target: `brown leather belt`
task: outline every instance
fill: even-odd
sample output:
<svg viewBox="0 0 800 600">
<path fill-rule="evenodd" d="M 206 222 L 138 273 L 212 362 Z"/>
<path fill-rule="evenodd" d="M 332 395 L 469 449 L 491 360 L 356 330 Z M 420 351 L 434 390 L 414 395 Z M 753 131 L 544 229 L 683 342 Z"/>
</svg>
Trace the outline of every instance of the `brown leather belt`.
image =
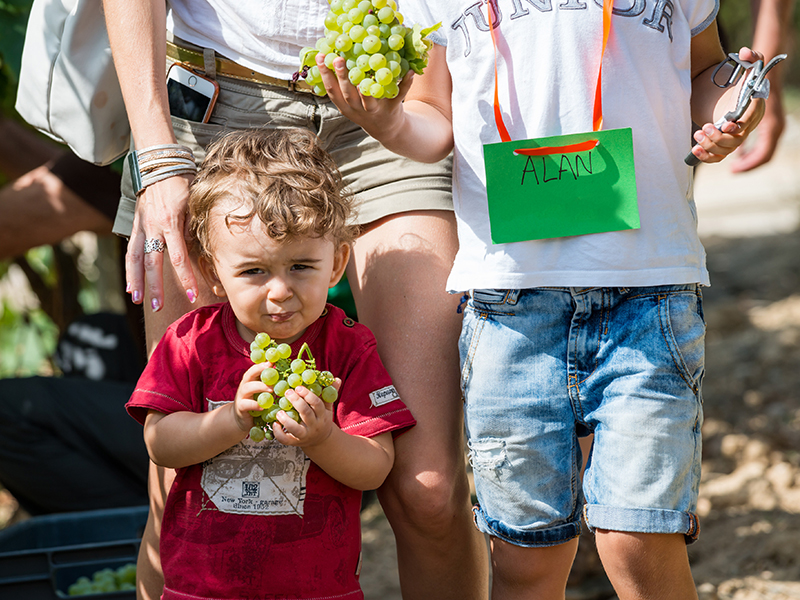
<svg viewBox="0 0 800 600">
<path fill-rule="evenodd" d="M 313 93 L 312 89 L 305 81 L 292 82 L 278 79 L 259 73 L 223 57 L 217 55 L 215 59 L 217 75 L 286 89 L 290 91 L 304 93 Z M 190 65 L 202 71 L 204 67 L 204 60 L 203 53 L 178 46 L 167 40 L 167 55 L 170 59 Z"/>
</svg>

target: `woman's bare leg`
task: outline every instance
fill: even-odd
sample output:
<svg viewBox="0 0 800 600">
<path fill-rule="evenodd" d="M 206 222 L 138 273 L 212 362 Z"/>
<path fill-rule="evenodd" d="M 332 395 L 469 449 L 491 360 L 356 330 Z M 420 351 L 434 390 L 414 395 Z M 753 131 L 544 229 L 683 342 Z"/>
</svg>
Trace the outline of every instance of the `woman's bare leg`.
<svg viewBox="0 0 800 600">
<path fill-rule="evenodd" d="M 446 294 L 445 284 L 457 247 L 454 215 L 446 211 L 422 211 L 391 216 L 374 223 L 356 241 L 348 275 L 361 323 L 371 328 L 376 337 L 380 355 L 400 395 L 417 420 L 417 426 L 395 439 L 396 459 L 392 473 L 377 494 L 396 536 L 402 596 L 407 599 L 486 599 L 488 592 L 488 560 L 485 540 L 472 523 L 468 481 L 465 467 L 462 404 L 459 382 L 458 338 L 462 319 L 457 312 L 459 297 Z"/>
<path fill-rule="evenodd" d="M 151 462 L 150 466 L 148 484 L 150 500 L 150 510 L 140 549 L 137 564 L 137 600 L 159 600 L 162 594 L 164 581 L 160 561 L 159 547 L 161 523 L 167 495 L 175 476 L 174 470 L 158 467 Z M 193 268 L 198 277 L 199 298 L 195 304 L 191 304 L 180 286 L 174 271 L 167 260 L 164 264 L 164 307 L 156 313 L 150 309 L 149 299 L 145 298 L 144 306 L 147 353 L 149 357 L 170 324 L 190 310 L 215 301 L 215 298 L 200 274 L 196 261 L 193 259 Z"/>
</svg>

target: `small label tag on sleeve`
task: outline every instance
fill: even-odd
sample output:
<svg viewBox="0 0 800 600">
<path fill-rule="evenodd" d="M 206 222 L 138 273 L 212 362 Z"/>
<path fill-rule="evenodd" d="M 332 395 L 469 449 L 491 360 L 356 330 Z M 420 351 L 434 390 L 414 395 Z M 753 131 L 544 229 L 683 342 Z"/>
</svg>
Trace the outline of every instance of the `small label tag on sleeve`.
<svg viewBox="0 0 800 600">
<path fill-rule="evenodd" d="M 401 398 L 393 385 L 391 385 L 374 391 L 370 394 L 371 402 L 374 407 L 378 407 L 399 399 Z"/>
</svg>

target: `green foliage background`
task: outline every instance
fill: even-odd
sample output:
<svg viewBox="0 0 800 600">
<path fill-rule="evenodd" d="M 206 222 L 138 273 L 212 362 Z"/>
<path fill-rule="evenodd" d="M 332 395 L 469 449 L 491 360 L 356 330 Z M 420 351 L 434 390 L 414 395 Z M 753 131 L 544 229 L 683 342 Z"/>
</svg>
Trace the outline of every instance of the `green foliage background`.
<svg viewBox="0 0 800 600">
<path fill-rule="evenodd" d="M 12 114 L 17 82 L 18 80 L 25 29 L 32 0 L 0 0 L 0 43 L 0 108 L 3 114 Z"/>
<path fill-rule="evenodd" d="M 52 368 L 47 359 L 53 352 L 59 331 L 42 310 L 21 311 L 14 309 L 5 298 L 0 303 L 0 377 L 20 376 L 47 372 Z M 14 108 L 25 30 L 32 0 L 0 0 L 0 115 L 18 119 Z M 26 256 L 30 264 L 53 286 L 54 278 L 52 251 L 48 246 L 30 250 Z M 0 261 L 0 279 L 6 275 L 10 261 Z M 0 172 L 0 186 L 6 183 L 6 176 Z"/>
</svg>

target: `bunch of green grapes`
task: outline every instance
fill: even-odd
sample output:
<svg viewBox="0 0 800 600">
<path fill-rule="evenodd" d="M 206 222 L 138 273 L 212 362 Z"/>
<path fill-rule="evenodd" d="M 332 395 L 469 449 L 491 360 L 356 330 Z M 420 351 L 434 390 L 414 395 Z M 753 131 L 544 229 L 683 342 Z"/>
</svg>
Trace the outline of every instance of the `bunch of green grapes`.
<svg viewBox="0 0 800 600">
<path fill-rule="evenodd" d="M 307 343 L 303 344 L 295 358 L 291 360 L 291 347 L 286 343 L 278 344 L 264 332 L 257 334 L 250 347 L 251 352 L 250 357 L 254 364 L 268 362 L 272 364 L 262 371 L 260 377 L 264 384 L 273 388 L 273 393 L 265 392 L 257 394 L 254 399 L 262 409 L 249 412 L 254 419 L 254 425 L 248 434 L 253 441 L 259 442 L 265 439 L 270 440 L 274 438 L 271 427 L 280 411 L 285 411 L 288 416 L 299 423 L 301 418 L 285 394 L 287 390 L 304 386 L 327 403 L 334 403 L 338 397 L 338 390 L 333 386 L 334 376 L 330 371 L 320 371 L 316 369 L 316 362 Z"/>
<path fill-rule="evenodd" d="M 127 590 L 135 590 L 136 570 L 136 565 L 133 563 L 128 563 L 115 570 L 107 568 L 95 572 L 91 578 L 84 576 L 79 578 L 76 582 L 69 586 L 67 592 L 69 596 L 73 596 L 88 595 Z"/>
<path fill-rule="evenodd" d="M 423 29 L 419 24 L 408 27 L 403 24 L 403 15 L 397 11 L 396 0 L 329 0 L 330 10 L 325 19 L 325 36 L 318 40 L 315 48 L 304 47 L 300 53 L 301 71 L 295 75 L 305 79 L 318 96 L 327 95 L 314 57 L 320 52 L 325 55 L 325 65 L 333 70 L 333 61 L 338 55 L 345 59 L 351 83 L 357 87 L 363 96 L 394 98 L 399 94 L 399 83 L 409 70 L 421 74 L 428 61 L 428 52 L 433 43 L 424 38 L 441 24 Z"/>
</svg>

